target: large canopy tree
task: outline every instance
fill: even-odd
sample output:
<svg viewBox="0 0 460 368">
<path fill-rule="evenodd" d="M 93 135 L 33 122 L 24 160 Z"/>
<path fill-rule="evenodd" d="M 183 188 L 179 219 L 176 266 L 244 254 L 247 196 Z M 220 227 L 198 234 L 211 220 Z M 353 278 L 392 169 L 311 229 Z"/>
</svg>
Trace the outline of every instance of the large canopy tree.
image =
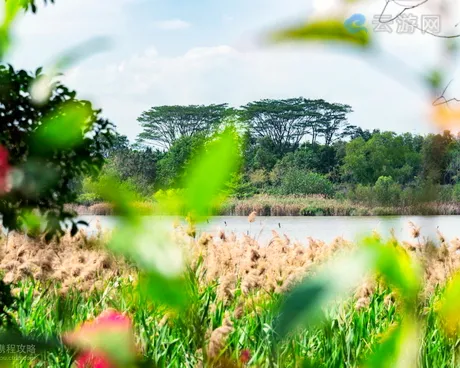
<svg viewBox="0 0 460 368">
<path fill-rule="evenodd" d="M 337 139 L 345 136 L 349 125 L 347 121 L 347 114 L 352 111 L 350 106 L 342 104 L 330 103 L 323 100 L 312 100 L 301 98 L 296 98 L 276 100 L 268 99 L 252 102 L 242 107 L 241 117 L 247 124 L 251 134 L 258 138 L 269 137 L 280 152 L 286 152 L 297 146 L 305 139 L 309 136 L 312 143 L 316 143 L 319 137 L 323 137 L 326 145 L 330 145 Z"/>
<path fill-rule="evenodd" d="M 266 99 L 249 103 L 242 107 L 242 119 L 247 123 L 250 133 L 257 138 L 269 137 L 279 152 L 284 152 L 288 151 L 294 146 L 298 145 L 308 132 L 311 126 L 320 119 L 319 114 L 311 108 L 311 104 L 306 100 L 302 98 L 294 98 L 281 100 Z"/>
<path fill-rule="evenodd" d="M 138 135 L 138 142 L 142 144 L 152 145 L 161 149 L 169 149 L 180 137 L 190 137 L 198 133 L 206 134 L 214 130 L 232 110 L 228 108 L 227 104 L 214 104 L 210 105 L 169 106 L 161 106 L 153 107 L 149 110 L 142 113 L 138 119 L 144 131 Z"/>
<path fill-rule="evenodd" d="M 352 112 L 352 108 L 349 105 L 337 103 L 329 103 L 320 99 L 320 103 L 316 104 L 317 111 L 321 114 L 321 118 L 317 128 L 318 134 L 324 138 L 324 143 L 328 146 L 335 142 L 336 140 L 341 139 L 351 134 L 349 129 L 351 126 L 349 125 L 347 115 Z"/>
</svg>

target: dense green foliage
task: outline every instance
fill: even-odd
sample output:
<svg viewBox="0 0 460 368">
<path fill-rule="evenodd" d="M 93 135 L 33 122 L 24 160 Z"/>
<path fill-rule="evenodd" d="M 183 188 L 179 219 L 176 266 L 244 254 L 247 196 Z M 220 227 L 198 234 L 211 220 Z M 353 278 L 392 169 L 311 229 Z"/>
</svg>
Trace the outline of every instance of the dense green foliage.
<svg viewBox="0 0 460 368">
<path fill-rule="evenodd" d="M 104 154 L 110 145 L 112 138 L 112 124 L 100 117 L 100 111 L 93 109 L 90 102 L 76 99 L 76 92 L 70 90 L 58 81 L 54 81 L 49 98 L 42 102 L 35 101 L 31 91 L 36 83 L 40 83 L 44 76 L 40 68 L 34 73 L 29 73 L 23 70 L 15 70 L 12 66 L 0 65 L 0 146 L 5 147 L 8 155 L 5 173 L 8 188 L 3 188 L 5 192 L 0 199 L 0 210 L 3 226 L 11 230 L 20 228 L 31 211 L 38 210 L 46 219 L 47 232 L 50 236 L 62 231 L 62 221 L 71 219 L 74 215 L 64 210 L 64 204 L 74 202 L 76 198 L 75 181 L 86 176 L 98 174 L 104 162 Z"/>
<path fill-rule="evenodd" d="M 107 156 L 106 169 L 117 175 L 121 181 L 131 181 L 138 190 L 149 197 L 159 189 L 179 188 L 185 167 L 193 155 L 218 126 L 219 120 L 231 115 L 236 119 L 245 135 L 245 148 L 244 161 L 240 171 L 227 186 L 233 196 L 237 198 L 245 198 L 258 194 L 285 195 L 321 195 L 331 198 L 346 199 L 372 206 L 410 206 L 418 203 L 438 200 L 444 202 L 458 201 L 458 187 L 460 180 L 460 138 L 449 133 L 422 135 L 364 130 L 348 123 L 348 114 L 352 111 L 350 106 L 318 100 L 294 98 L 285 100 L 263 100 L 250 103 L 238 109 L 229 108 L 225 105 L 195 106 L 160 106 L 143 113 L 140 119 L 145 130 L 139 135 L 139 142 L 131 147 L 125 138 L 122 147 L 113 149 Z M 153 150 L 151 146 L 168 148 L 163 150 Z M 161 125 L 164 129 L 155 129 Z"/>
</svg>

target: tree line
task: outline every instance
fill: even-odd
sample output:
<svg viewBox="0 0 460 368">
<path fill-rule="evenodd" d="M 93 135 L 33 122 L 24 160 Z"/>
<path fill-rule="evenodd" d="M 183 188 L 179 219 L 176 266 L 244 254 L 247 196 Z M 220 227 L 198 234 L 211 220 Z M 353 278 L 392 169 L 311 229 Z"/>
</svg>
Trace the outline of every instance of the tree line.
<svg viewBox="0 0 460 368">
<path fill-rule="evenodd" d="M 138 136 L 135 144 L 130 144 L 126 137 L 118 135 L 115 144 L 106 154 L 105 172 L 109 172 L 148 196 L 161 189 L 180 187 L 181 176 L 188 162 L 210 136 L 227 120 L 237 123 L 243 132 L 244 140 L 244 161 L 240 171 L 228 185 L 229 193 L 240 198 L 262 193 L 277 195 L 318 195 L 349 198 L 354 200 L 389 204 L 404 201 L 436 200 L 442 192 L 446 200 L 460 199 L 460 138 L 447 131 L 440 134 L 421 135 L 374 130 L 365 130 L 349 123 L 349 114 L 353 111 L 349 105 L 299 97 L 288 99 L 270 100 L 266 99 L 249 103 L 237 109 L 224 104 L 180 106 L 156 106 L 142 113 L 138 120 L 143 129 Z"/>
</svg>

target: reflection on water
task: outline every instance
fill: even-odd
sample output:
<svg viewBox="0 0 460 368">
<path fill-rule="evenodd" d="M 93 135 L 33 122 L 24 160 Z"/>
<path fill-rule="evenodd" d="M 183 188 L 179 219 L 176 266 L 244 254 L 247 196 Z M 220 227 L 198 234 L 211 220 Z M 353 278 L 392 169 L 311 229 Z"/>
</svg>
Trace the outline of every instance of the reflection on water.
<svg viewBox="0 0 460 368">
<path fill-rule="evenodd" d="M 204 231 L 215 232 L 222 230 L 229 232 L 234 231 L 237 235 L 248 234 L 264 243 L 268 243 L 272 235 L 271 231 L 275 230 L 281 234 L 286 234 L 293 240 L 297 240 L 302 243 L 307 243 L 307 236 L 329 242 L 336 237 L 341 236 L 348 240 L 355 240 L 361 236 L 369 235 L 374 229 L 384 237 L 389 237 L 392 228 L 398 240 L 410 240 L 409 220 L 421 227 L 421 235 L 435 240 L 437 227 L 445 236 L 449 240 L 460 236 L 460 216 L 410 216 L 388 217 L 257 217 L 255 222 L 249 223 L 247 217 L 234 217 L 217 217 L 210 219 L 208 223 L 197 225 L 198 232 Z M 112 229 L 116 226 L 117 218 L 109 216 L 83 216 L 79 218 L 90 223 L 90 232 L 96 231 L 96 220 L 100 221 L 102 228 Z M 163 221 L 172 221 L 167 217 L 158 217 Z M 146 218 L 146 221 L 154 221 L 154 218 Z"/>
</svg>

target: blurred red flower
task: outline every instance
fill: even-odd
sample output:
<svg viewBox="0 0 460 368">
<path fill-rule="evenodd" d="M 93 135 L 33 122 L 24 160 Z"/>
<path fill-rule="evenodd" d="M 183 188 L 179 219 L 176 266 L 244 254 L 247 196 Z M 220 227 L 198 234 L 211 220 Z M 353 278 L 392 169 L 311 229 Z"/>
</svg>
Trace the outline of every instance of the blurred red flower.
<svg viewBox="0 0 460 368">
<path fill-rule="evenodd" d="M 244 349 L 246 350 L 241 351 L 240 358 L 240 362 L 244 364 L 247 364 L 251 359 L 251 354 L 249 350 L 248 349 Z"/>
<path fill-rule="evenodd" d="M 63 339 L 65 343 L 77 348 L 82 352 L 76 357 L 76 368 L 115 368 L 120 366 L 121 361 L 134 359 L 136 352 L 133 329 L 131 320 L 125 315 L 115 310 L 110 309 L 103 312 L 94 320 L 85 322 L 76 330 L 65 335 Z"/>
<path fill-rule="evenodd" d="M 77 368 L 115 368 L 106 357 L 102 353 L 88 352 L 84 352 L 78 356 L 75 363 Z"/>
<path fill-rule="evenodd" d="M 0 194 L 2 194 L 8 191 L 8 175 L 10 170 L 10 166 L 8 160 L 9 155 L 7 149 L 2 146 L 0 146 Z"/>
</svg>

